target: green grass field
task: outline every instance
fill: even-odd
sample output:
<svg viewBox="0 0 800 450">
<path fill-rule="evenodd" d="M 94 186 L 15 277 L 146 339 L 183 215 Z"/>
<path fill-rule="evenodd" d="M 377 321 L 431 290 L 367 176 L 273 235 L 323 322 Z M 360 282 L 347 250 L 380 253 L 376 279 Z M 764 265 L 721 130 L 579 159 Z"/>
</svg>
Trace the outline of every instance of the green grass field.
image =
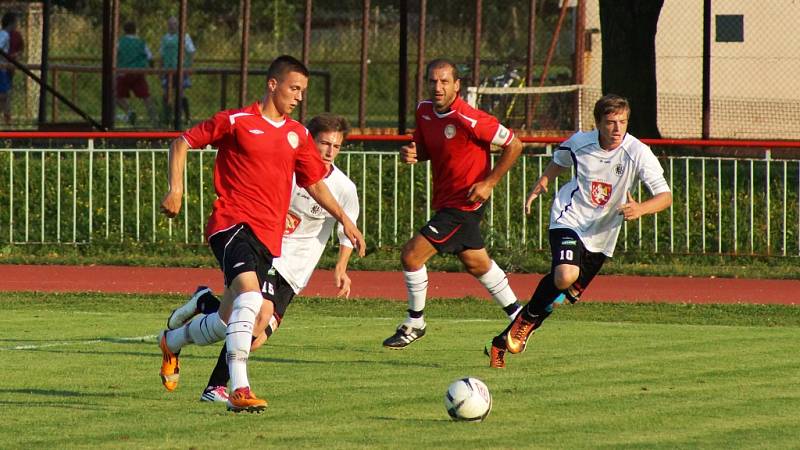
<svg viewBox="0 0 800 450">
<path fill-rule="evenodd" d="M 695 447 L 718 448 L 738 447 L 789 448 L 800 442 L 800 355 L 797 350 L 800 308 L 769 306 L 579 304 L 560 308 L 535 337 L 525 354 L 510 357 L 505 370 L 491 370 L 481 352 L 484 342 L 504 325 L 496 306 L 476 299 L 429 301 L 428 314 L 429 334 L 404 352 L 383 350 L 380 344 L 401 319 L 404 304 L 379 300 L 297 299 L 281 329 L 264 348 L 251 355 L 250 375 L 255 391 L 271 402 L 262 415 L 231 414 L 222 406 L 197 401 L 216 358 L 218 347 L 188 348 L 182 353 L 182 383 L 173 394 L 163 390 L 157 372 L 161 360 L 154 338 L 171 308 L 183 299 L 175 296 L 53 295 L 4 294 L 0 356 L 4 366 L 0 394 L 0 448 L 456 448 Z M 494 396 L 494 411 L 483 424 L 450 422 L 443 405 L 443 394 L 450 381 L 469 374 L 486 381 Z"/>
</svg>

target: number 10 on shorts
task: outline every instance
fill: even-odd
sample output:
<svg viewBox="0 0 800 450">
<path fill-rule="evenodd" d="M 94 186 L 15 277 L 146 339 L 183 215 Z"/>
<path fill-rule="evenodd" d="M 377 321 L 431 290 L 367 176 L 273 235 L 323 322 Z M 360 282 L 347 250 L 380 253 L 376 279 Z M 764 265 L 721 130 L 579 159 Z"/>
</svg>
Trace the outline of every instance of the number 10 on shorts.
<svg viewBox="0 0 800 450">
<path fill-rule="evenodd" d="M 571 261 L 574 259 L 574 255 L 573 250 L 567 249 L 563 249 L 561 250 L 560 251 L 560 260 L 563 261 Z"/>
</svg>

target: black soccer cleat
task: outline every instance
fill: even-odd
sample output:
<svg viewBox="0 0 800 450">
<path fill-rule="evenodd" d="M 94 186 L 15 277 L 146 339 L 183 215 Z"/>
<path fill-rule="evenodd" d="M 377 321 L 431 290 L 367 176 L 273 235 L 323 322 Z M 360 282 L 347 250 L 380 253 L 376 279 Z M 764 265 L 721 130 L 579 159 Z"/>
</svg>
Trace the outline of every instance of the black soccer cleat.
<svg viewBox="0 0 800 450">
<path fill-rule="evenodd" d="M 383 342 L 383 346 L 392 349 L 403 349 L 413 342 L 421 338 L 425 335 L 425 325 L 421 328 L 414 328 L 404 323 L 399 326 L 394 334 L 388 338 Z"/>
</svg>

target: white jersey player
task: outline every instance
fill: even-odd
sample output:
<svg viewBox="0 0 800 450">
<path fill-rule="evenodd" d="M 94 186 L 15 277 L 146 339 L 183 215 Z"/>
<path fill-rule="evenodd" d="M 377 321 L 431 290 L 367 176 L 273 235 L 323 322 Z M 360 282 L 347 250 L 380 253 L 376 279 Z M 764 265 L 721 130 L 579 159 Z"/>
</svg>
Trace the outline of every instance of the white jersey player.
<svg viewBox="0 0 800 450">
<path fill-rule="evenodd" d="M 292 189 L 280 257 L 274 259 L 265 288 L 265 297 L 271 297 L 274 305 L 274 314 L 258 314 L 254 327 L 251 351 L 260 347 L 279 326 L 289 305 L 295 296 L 306 287 L 332 233 L 338 221 L 323 208 L 302 188 L 295 183 Z M 354 223 L 359 214 L 359 203 L 355 184 L 333 164 L 348 131 L 348 124 L 344 118 L 330 114 L 322 114 L 313 118 L 307 126 L 328 170 L 324 181 L 333 196 Z M 209 338 L 204 321 L 217 320 L 219 301 L 206 286 L 201 286 L 187 303 L 172 312 L 168 320 L 168 328 L 172 330 L 182 328 L 190 340 L 195 335 L 200 338 L 192 340 L 197 344 L 208 345 L 221 339 Z M 228 369 L 226 359 L 226 349 L 223 345 L 217 364 L 201 397 L 203 401 L 227 401 Z M 351 282 L 345 271 L 354 246 L 339 225 L 338 230 L 339 253 L 334 271 L 334 281 L 339 290 L 337 296 L 349 297 Z M 206 315 L 191 320 L 197 313 Z"/>
<path fill-rule="evenodd" d="M 305 190 L 295 184 L 292 191 L 290 207 L 286 220 L 286 228 L 282 244 L 282 256 L 273 260 L 273 266 L 291 286 L 297 294 L 306 286 L 334 228 L 338 223 L 329 213 L 318 205 Z M 323 180 L 352 221 L 359 216 L 359 207 L 356 186 L 341 170 L 331 163 L 329 175 Z M 349 279 L 342 268 L 336 268 L 341 271 L 340 275 L 336 275 L 337 285 L 340 289 L 340 295 L 349 295 Z M 340 251 L 351 251 L 353 246 L 344 234 L 342 226 L 338 226 L 337 232 Z M 340 248 L 345 246 L 346 250 Z"/>
<path fill-rule="evenodd" d="M 553 160 L 530 192 L 525 207 L 529 214 L 531 204 L 563 170 L 572 168 L 575 176 L 559 190 L 551 208 L 549 237 L 552 257 L 552 269 L 539 283 L 529 302 L 517 317 L 485 350 L 490 359 L 490 367 L 505 367 L 505 352 L 518 353 L 525 349 L 528 338 L 552 312 L 554 301 L 562 294 L 572 303 L 576 302 L 602 266 L 607 257 L 612 257 L 623 220 L 634 220 L 646 214 L 654 214 L 671 206 L 672 196 L 659 162 L 648 146 L 626 132 L 631 108 L 626 99 L 609 93 L 595 103 L 594 112 L 597 130 L 576 133 L 553 152 Z M 641 180 L 653 196 L 642 203 L 636 202 L 630 192 L 637 180 Z"/>
</svg>

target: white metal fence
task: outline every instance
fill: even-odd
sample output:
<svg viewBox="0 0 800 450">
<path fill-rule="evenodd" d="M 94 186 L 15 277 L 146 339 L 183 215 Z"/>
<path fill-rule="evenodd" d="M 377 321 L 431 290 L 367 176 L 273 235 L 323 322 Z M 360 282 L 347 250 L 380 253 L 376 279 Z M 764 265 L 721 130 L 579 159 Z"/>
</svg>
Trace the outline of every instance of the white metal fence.
<svg viewBox="0 0 800 450">
<path fill-rule="evenodd" d="M 21 244 L 27 243 L 68 244 L 115 241 L 202 243 L 205 223 L 214 197 L 213 182 L 214 149 L 190 152 L 187 162 L 184 203 L 180 216 L 170 221 L 160 214 L 160 201 L 166 190 L 167 149 L 126 149 L 96 148 L 91 139 L 86 147 L 48 149 L 0 148 L 0 243 Z M 768 153 L 764 159 L 742 159 L 682 156 L 667 157 L 660 159 L 675 198 L 671 209 L 625 224 L 617 250 L 665 253 L 695 253 L 800 255 L 800 160 L 773 160 Z M 404 166 L 395 152 L 355 151 L 341 153 L 336 163 L 357 184 L 363 213 L 358 223 L 370 245 L 379 247 L 402 245 L 430 216 L 430 165 Z M 537 202 L 530 217 L 523 214 L 522 205 L 529 188 L 549 162 L 549 155 L 524 156 L 495 189 L 483 226 L 489 246 L 546 248 L 550 203 L 559 183 Z M 634 196 L 646 197 L 640 186 Z"/>
</svg>

